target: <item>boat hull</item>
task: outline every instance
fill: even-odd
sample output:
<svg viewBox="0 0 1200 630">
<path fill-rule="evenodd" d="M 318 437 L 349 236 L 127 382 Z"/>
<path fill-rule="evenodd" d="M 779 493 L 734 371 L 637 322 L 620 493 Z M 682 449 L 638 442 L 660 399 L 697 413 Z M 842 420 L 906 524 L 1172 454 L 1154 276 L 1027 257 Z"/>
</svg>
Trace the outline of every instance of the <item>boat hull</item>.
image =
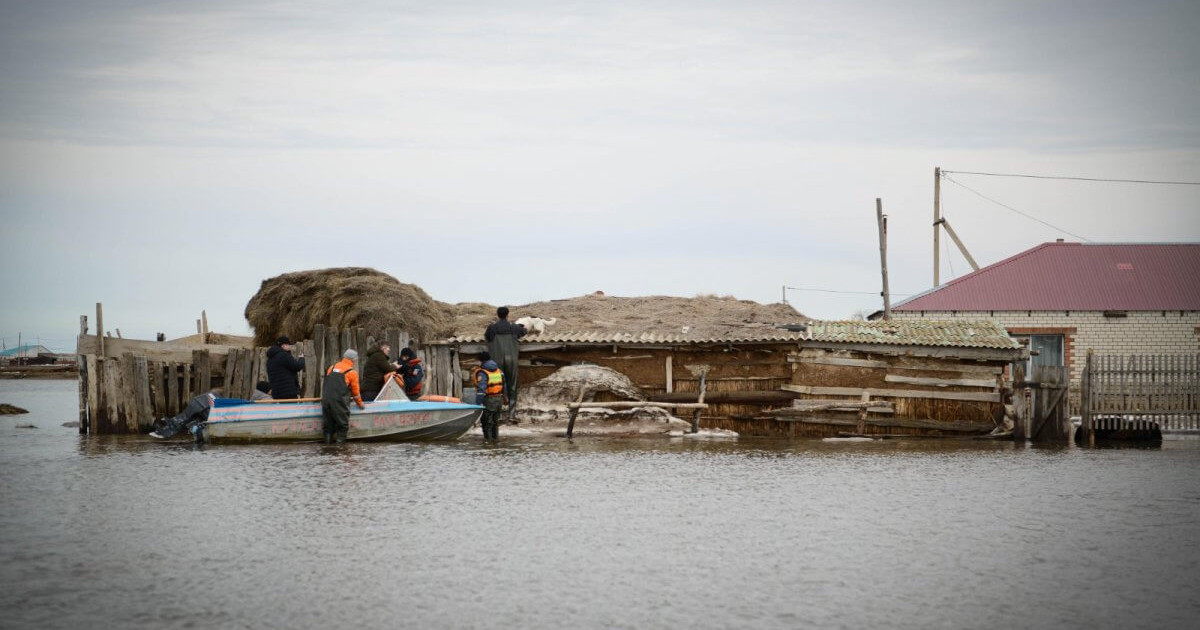
<svg viewBox="0 0 1200 630">
<path fill-rule="evenodd" d="M 361 410 L 352 405 L 347 439 L 355 441 L 425 441 L 457 439 L 472 427 L 482 412 L 482 407 L 460 403 L 407 401 L 378 401 L 369 403 Z M 213 408 L 204 427 L 204 439 L 215 441 L 307 441 L 323 439 L 321 407 L 319 403 L 277 403 Z"/>
</svg>

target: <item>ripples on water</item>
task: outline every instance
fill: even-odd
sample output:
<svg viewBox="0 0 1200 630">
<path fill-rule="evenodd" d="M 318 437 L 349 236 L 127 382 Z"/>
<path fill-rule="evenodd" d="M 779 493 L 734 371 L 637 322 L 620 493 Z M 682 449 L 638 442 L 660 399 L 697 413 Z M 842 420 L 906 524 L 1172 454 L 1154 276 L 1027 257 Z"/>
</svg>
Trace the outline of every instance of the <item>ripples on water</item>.
<svg viewBox="0 0 1200 630">
<path fill-rule="evenodd" d="M 452 444 L 250 445 L 197 446 L 138 437 L 82 438 L 60 423 L 76 419 L 73 382 L 0 380 L 0 400 L 32 410 L 30 415 L 0 417 L 0 626 L 38 628 L 115 627 L 395 628 L 648 628 L 797 628 L 1191 627 L 1200 614 L 1195 581 L 1200 564 L 1200 442 L 1168 442 L 1160 449 L 1095 450 L 1017 447 L 1010 443 L 899 441 L 860 443 L 754 440 L 702 442 L 662 438 L 511 438 L 489 447 L 470 437 Z"/>
</svg>

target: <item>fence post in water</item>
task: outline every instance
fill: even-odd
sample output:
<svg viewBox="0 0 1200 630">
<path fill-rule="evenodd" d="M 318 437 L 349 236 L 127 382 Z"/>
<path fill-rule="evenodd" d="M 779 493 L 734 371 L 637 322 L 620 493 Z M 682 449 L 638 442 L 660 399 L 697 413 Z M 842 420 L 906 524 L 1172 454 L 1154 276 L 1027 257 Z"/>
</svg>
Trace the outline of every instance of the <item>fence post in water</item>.
<svg viewBox="0 0 1200 630">
<path fill-rule="evenodd" d="M 134 431 L 140 433 L 142 428 L 151 426 L 154 420 L 151 399 L 150 382 L 147 358 L 143 355 L 135 355 L 133 365 L 134 386 L 135 397 L 134 404 L 137 410 L 136 417 L 137 421 Z"/>
<path fill-rule="evenodd" d="M 585 395 L 585 388 L 581 385 L 579 389 L 579 393 L 576 400 L 576 405 L 570 408 L 568 424 L 566 436 L 570 439 L 573 435 L 573 430 L 578 412 L 580 408 L 578 404 L 582 402 Z M 477 404 L 481 403 L 483 401 L 477 401 Z"/>
<path fill-rule="evenodd" d="M 1080 441 L 1090 446 L 1094 446 L 1094 433 L 1092 425 L 1092 403 L 1091 399 L 1092 389 L 1093 351 L 1090 347 L 1086 353 L 1085 364 L 1081 380 L 1081 420 L 1079 430 L 1083 433 Z"/>
<path fill-rule="evenodd" d="M 1026 424 L 1028 413 L 1025 392 L 1025 387 L 1024 382 L 1025 378 L 1023 366 L 1017 366 L 1014 371 L 1013 384 L 1013 397 L 1014 419 L 1013 438 L 1015 442 L 1022 442 L 1026 440 L 1027 431 Z"/>
<path fill-rule="evenodd" d="M 193 350 L 193 368 L 195 385 L 189 397 L 197 396 L 203 393 L 208 393 L 211 389 L 211 358 L 209 350 Z"/>
<path fill-rule="evenodd" d="M 121 403 L 124 413 L 124 426 L 126 432 L 134 434 L 138 433 L 138 410 L 137 383 L 134 356 L 132 352 L 124 352 L 121 358 L 122 399 Z"/>
<path fill-rule="evenodd" d="M 95 436 L 98 432 L 99 421 L 102 414 L 101 407 L 101 397 L 103 380 L 101 370 L 103 363 L 97 360 L 96 355 L 86 355 L 86 370 L 88 374 L 87 389 L 88 421 L 88 432 Z"/>
</svg>

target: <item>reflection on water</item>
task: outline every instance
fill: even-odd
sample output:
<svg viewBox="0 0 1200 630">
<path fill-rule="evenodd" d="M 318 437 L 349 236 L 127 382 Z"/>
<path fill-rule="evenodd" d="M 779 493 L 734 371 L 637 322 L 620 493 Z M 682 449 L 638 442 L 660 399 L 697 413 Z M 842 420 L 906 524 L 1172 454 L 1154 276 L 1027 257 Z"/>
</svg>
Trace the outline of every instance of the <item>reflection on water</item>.
<svg viewBox="0 0 1200 630">
<path fill-rule="evenodd" d="M 137 437 L 82 438 L 60 423 L 74 419 L 76 400 L 71 382 L 0 382 L 0 400 L 25 407 L 37 429 L 16 429 L 17 418 L 0 418 L 0 601 L 5 627 L 243 627 L 296 628 L 624 627 L 779 628 L 814 627 L 1188 627 L 1200 612 L 1192 580 L 1200 563 L 1200 442 L 1167 442 L 1158 450 L 1027 447 L 1003 442 L 881 441 L 862 443 L 755 440 L 513 438 L 492 447 L 470 437 L 452 444 L 196 445 Z"/>
</svg>

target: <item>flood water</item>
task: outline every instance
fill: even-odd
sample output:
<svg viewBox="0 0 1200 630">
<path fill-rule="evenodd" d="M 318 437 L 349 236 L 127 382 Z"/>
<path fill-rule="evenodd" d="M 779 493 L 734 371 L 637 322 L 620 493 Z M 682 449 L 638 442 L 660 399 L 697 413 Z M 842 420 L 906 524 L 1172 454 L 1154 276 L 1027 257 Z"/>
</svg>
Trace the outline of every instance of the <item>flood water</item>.
<svg viewBox="0 0 1200 630">
<path fill-rule="evenodd" d="M 142 437 L 83 437 L 61 424 L 78 419 L 74 381 L 0 381 L 0 401 L 30 409 L 31 414 L 0 417 L 0 628 L 305 628 L 1192 628 L 1200 616 L 1200 441 L 1167 441 L 1158 449 L 1033 448 L 1009 443 L 914 441 L 834 443 L 815 441 L 502 437 L 500 446 L 483 446 L 475 433 L 453 444 L 402 444 L 197 446 Z"/>
</svg>

